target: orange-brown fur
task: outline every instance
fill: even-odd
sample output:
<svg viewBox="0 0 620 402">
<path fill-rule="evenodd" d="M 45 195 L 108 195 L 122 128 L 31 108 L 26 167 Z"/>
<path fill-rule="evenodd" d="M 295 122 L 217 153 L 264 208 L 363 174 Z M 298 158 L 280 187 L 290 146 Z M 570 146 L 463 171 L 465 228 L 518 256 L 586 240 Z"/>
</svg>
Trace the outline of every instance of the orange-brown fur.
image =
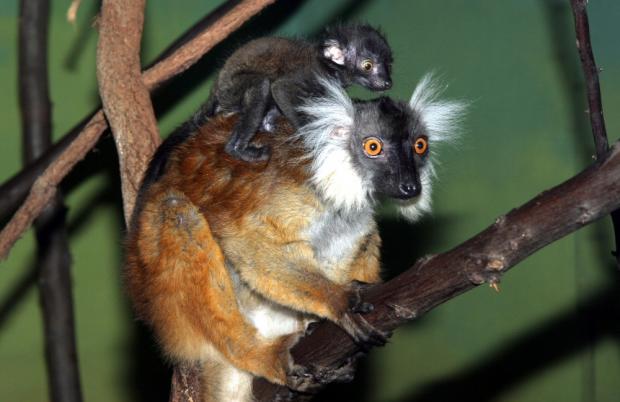
<svg viewBox="0 0 620 402">
<path fill-rule="evenodd" d="M 230 157 L 223 150 L 236 118 L 217 116 L 173 151 L 167 163 L 166 173 L 145 192 L 143 204 L 127 241 L 126 279 L 128 291 L 139 317 L 152 326 L 165 354 L 175 361 L 201 361 L 211 369 L 206 375 L 216 378 L 226 363 L 279 384 L 286 384 L 290 364 L 288 350 L 296 338 L 294 334 L 268 338 L 261 336 L 241 309 L 265 299 L 291 310 L 337 321 L 349 308 L 349 283 L 354 280 L 373 283 L 379 280 L 379 237 L 376 231 L 361 239 L 356 252 L 337 265 L 330 280 L 322 272 L 311 245 L 302 234 L 310 219 L 322 211 L 324 206 L 308 183 L 307 160 L 301 146 L 291 139 L 291 132 L 287 126 L 274 134 L 260 136 L 259 141 L 270 144 L 273 153 L 269 162 L 249 164 Z M 241 286 L 231 277 L 230 265 L 240 277 Z M 304 329 L 301 318 L 298 330 Z"/>
</svg>

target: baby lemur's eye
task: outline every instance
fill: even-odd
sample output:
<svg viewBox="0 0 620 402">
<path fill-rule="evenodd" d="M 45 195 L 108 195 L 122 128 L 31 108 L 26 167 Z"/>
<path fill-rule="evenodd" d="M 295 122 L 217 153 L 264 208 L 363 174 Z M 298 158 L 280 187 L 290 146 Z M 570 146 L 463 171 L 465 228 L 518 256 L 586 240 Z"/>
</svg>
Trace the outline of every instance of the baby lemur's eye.
<svg viewBox="0 0 620 402">
<path fill-rule="evenodd" d="M 413 146 L 415 153 L 419 155 L 424 155 L 426 152 L 428 148 L 428 142 L 426 137 L 422 136 L 417 139 L 416 140 Z"/>
<path fill-rule="evenodd" d="M 373 67 L 373 63 L 372 60 L 368 59 L 366 59 L 362 61 L 361 66 L 364 71 L 371 71 Z"/>
<path fill-rule="evenodd" d="M 369 137 L 364 139 L 363 143 L 364 151 L 367 156 L 372 158 L 377 157 L 382 153 L 382 148 L 383 146 L 381 140 L 375 137 Z"/>
</svg>

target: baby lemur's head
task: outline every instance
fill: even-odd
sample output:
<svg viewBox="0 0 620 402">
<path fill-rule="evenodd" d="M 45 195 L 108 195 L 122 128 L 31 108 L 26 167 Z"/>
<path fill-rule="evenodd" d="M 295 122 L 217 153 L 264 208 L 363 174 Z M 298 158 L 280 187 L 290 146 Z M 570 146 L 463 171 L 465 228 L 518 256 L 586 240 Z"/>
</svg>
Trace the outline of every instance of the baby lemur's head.
<svg viewBox="0 0 620 402">
<path fill-rule="evenodd" d="M 310 117 L 310 122 L 298 131 L 312 159 L 311 168 L 311 181 L 324 200 L 339 209 L 352 210 L 372 207 L 377 199 L 386 197 L 395 201 L 406 218 L 413 219 L 430 210 L 430 196 L 434 175 L 433 162 L 435 145 L 451 137 L 464 110 L 464 104 L 460 102 L 437 100 L 438 88 L 430 74 L 421 80 L 408 103 L 397 101 L 384 97 L 366 101 L 352 101 L 340 86 L 331 81 L 321 80 L 326 96 L 308 100 L 300 110 Z"/>
<path fill-rule="evenodd" d="M 372 90 L 386 90 L 392 86 L 391 75 L 392 53 L 390 47 L 381 33 L 374 28 L 365 24 L 352 24 L 350 25 L 340 25 L 328 28 L 321 35 L 320 44 L 325 61 L 330 68 L 337 70 L 345 85 L 356 83 Z"/>
</svg>

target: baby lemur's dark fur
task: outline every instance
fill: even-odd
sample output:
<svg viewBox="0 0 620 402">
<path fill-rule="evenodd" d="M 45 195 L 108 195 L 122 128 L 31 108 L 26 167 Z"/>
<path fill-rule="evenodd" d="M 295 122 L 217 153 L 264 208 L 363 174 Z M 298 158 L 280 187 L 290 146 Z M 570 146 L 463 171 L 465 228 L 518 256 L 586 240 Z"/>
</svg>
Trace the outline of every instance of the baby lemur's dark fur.
<svg viewBox="0 0 620 402">
<path fill-rule="evenodd" d="M 322 95 L 322 86 L 318 84 L 317 78 L 322 77 L 334 80 L 344 87 L 356 83 L 372 90 L 385 90 L 391 87 L 390 73 L 392 60 L 391 49 L 382 35 L 369 25 L 343 25 L 326 29 L 317 42 L 273 37 L 261 38 L 250 42 L 239 49 L 226 61 L 217 78 L 203 112 L 209 117 L 219 113 L 239 113 L 240 117 L 226 146 L 226 151 L 237 158 L 247 161 L 267 160 L 270 153 L 268 147 L 249 144 L 265 117 L 268 125 L 275 114 L 282 113 L 294 127 L 299 128 L 306 120 L 296 109 L 306 98 Z"/>
</svg>

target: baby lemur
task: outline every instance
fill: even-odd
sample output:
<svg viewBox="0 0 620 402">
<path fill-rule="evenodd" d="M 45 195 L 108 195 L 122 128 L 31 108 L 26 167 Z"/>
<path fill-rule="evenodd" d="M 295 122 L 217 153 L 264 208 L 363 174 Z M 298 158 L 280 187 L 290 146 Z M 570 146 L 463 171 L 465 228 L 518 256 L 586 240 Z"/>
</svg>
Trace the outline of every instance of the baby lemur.
<svg viewBox="0 0 620 402">
<path fill-rule="evenodd" d="M 431 80 L 427 76 L 418 86 L 408 104 L 383 97 L 368 101 L 351 101 L 338 82 L 319 78 L 321 97 L 309 99 L 299 110 L 309 118 L 296 135 L 290 126 L 279 119 L 272 134 L 258 135 L 256 141 L 273 149 L 269 162 L 252 166 L 227 155 L 224 148 L 239 116 L 219 115 L 206 121 L 196 132 L 188 133 L 189 124 L 169 138 L 155 157 L 144 182 L 127 240 L 125 277 L 128 292 L 139 317 L 151 326 L 166 356 L 173 362 L 201 362 L 204 368 L 203 392 L 207 401 L 250 401 L 252 376 L 259 376 L 297 390 L 306 390 L 315 381 L 329 381 L 312 369 L 294 365 L 288 351 L 309 321 L 323 318 L 333 321 L 361 345 L 382 345 L 388 335 L 372 327 L 361 314 L 373 308 L 360 298 L 360 287 L 380 281 L 379 236 L 373 213 L 379 197 L 393 199 L 405 216 L 413 219 L 430 208 L 433 146 L 450 134 L 461 109 L 461 104 L 437 101 Z"/>
<path fill-rule="evenodd" d="M 218 75 L 204 110 L 208 117 L 220 112 L 227 113 L 238 112 L 240 116 L 225 147 L 226 152 L 240 159 L 251 162 L 269 158 L 269 148 L 250 143 L 267 114 L 272 121 L 274 112 L 281 111 L 296 129 L 304 122 L 296 107 L 301 99 L 319 95 L 323 90 L 317 81 L 317 76 L 327 78 L 345 87 L 356 83 L 372 90 L 385 90 L 391 87 L 390 77 L 392 58 L 391 49 L 382 35 L 369 25 L 342 25 L 326 29 L 316 43 L 292 39 L 269 37 L 254 40 L 241 47 L 228 58 Z"/>
</svg>

